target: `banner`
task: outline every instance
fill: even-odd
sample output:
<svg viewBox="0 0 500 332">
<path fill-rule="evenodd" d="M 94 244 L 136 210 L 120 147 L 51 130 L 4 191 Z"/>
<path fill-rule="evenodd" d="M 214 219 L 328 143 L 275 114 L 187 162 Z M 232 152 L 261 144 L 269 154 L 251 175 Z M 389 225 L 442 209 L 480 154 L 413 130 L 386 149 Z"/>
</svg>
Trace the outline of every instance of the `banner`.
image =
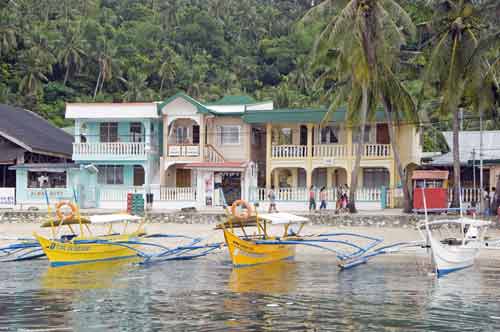
<svg viewBox="0 0 500 332">
<path fill-rule="evenodd" d="M 15 188 L 0 188 L 0 209 L 5 208 L 14 208 L 15 204 Z"/>
</svg>

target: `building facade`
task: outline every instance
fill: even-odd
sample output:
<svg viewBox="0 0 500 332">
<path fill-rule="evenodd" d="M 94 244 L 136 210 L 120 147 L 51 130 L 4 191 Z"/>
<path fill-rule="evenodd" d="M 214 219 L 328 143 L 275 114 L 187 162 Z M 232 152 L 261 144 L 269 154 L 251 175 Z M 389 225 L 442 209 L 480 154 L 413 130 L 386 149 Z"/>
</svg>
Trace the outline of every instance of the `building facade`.
<svg viewBox="0 0 500 332">
<path fill-rule="evenodd" d="M 351 171 L 354 165 L 357 133 L 345 120 L 346 112 L 342 110 L 336 111 L 330 121 L 324 122 L 327 111 L 320 109 L 275 109 L 272 101 L 258 101 L 246 96 L 227 96 L 215 102 L 204 103 L 180 92 L 162 102 L 140 103 L 68 103 L 65 117 L 74 121 L 73 165 L 67 171 L 68 176 L 67 191 L 72 192 L 82 207 L 125 209 L 127 194 L 132 192 L 153 193 L 153 209 L 176 209 L 190 207 L 201 209 L 226 205 L 240 199 L 261 203 L 265 208 L 268 202 L 268 192 L 273 187 L 280 205 L 286 209 L 306 209 L 309 188 L 326 188 L 329 202 L 336 201 L 336 188 L 350 183 Z M 361 208 L 379 208 L 394 204 L 395 189 L 400 185 L 386 124 L 382 112 L 378 112 L 374 120 L 368 124 L 365 133 L 357 197 Z M 419 133 L 415 125 L 402 122 L 395 128 L 398 147 L 405 170 L 409 172 L 419 163 L 421 150 Z"/>
</svg>

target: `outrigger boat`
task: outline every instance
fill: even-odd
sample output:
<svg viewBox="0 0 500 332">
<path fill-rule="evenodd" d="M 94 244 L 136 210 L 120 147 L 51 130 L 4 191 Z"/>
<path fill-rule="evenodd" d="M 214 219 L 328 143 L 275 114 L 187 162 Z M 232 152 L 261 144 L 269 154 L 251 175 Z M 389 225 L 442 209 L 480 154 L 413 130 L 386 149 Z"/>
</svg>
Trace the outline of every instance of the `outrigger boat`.
<svg viewBox="0 0 500 332">
<path fill-rule="evenodd" d="M 297 245 L 303 245 L 325 250 L 334 253 L 338 261 L 338 266 L 342 269 L 348 269 L 367 262 L 369 258 L 398 249 L 402 248 L 406 245 L 414 247 L 415 243 L 400 243 L 375 249 L 383 240 L 379 238 L 346 232 L 318 234 L 301 235 L 302 230 L 309 219 L 289 213 L 268 213 L 260 214 L 246 202 L 238 199 L 231 207 L 231 212 L 228 211 L 227 220 L 216 227 L 224 232 L 224 236 L 229 252 L 233 266 L 239 267 L 270 263 L 294 258 Z M 271 234 L 271 229 L 275 229 L 282 227 L 281 234 L 275 235 Z M 250 234 L 249 228 L 256 228 L 257 232 Z"/>
<path fill-rule="evenodd" d="M 0 248 L 0 262 L 7 262 L 22 261 L 36 259 L 44 257 L 45 255 L 38 242 L 33 238 L 2 237 L 1 236 L 0 240 L 5 241 L 16 241 L 15 243 L 11 243 L 4 246 Z"/>
<path fill-rule="evenodd" d="M 428 218 L 426 202 L 424 190 L 422 190 L 423 200 L 424 206 L 425 220 L 418 225 L 418 229 L 423 239 L 431 250 L 432 260 L 433 266 L 438 277 L 473 266 L 473 265 L 481 250 L 485 245 L 484 240 L 486 232 L 490 222 L 486 221 L 468 218 L 463 216 L 462 207 L 460 207 L 460 218 L 454 219 L 439 220 L 430 222 Z M 439 230 L 444 227 L 453 228 L 460 233 L 460 237 L 439 239 L 435 231 Z"/>
</svg>

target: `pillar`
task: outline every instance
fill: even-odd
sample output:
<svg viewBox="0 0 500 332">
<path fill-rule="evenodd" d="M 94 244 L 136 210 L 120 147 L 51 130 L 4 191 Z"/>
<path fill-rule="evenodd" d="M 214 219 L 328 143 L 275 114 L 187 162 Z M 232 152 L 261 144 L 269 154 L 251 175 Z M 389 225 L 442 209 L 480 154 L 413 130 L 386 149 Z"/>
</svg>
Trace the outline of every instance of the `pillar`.
<svg viewBox="0 0 500 332">
<path fill-rule="evenodd" d="M 161 133 L 163 136 L 163 150 L 162 155 L 164 156 L 168 156 L 168 141 L 169 131 L 168 120 L 167 115 L 163 115 L 163 133 Z"/>
<path fill-rule="evenodd" d="M 199 140 L 200 157 L 201 161 L 204 161 L 205 159 L 205 144 L 206 146 L 205 137 L 205 118 L 202 114 L 200 117 L 199 130 L 200 131 L 199 134 L 200 135 Z"/>
<path fill-rule="evenodd" d="M 268 192 L 271 187 L 271 173 L 272 169 L 271 160 L 272 138 L 272 127 L 271 123 L 267 123 L 266 126 L 266 181 L 265 185 Z"/>
<path fill-rule="evenodd" d="M 274 186 L 277 190 L 280 186 L 279 178 L 280 176 L 280 171 L 279 169 L 275 169 L 274 172 Z"/>
<path fill-rule="evenodd" d="M 82 123 L 80 119 L 75 119 L 74 136 L 74 143 L 80 143 L 81 141 L 81 134 L 80 130 L 81 130 Z"/>
<path fill-rule="evenodd" d="M 150 152 L 151 150 L 151 124 L 149 119 L 143 121 L 143 125 L 145 128 L 145 148 L 146 152 Z"/>
<path fill-rule="evenodd" d="M 297 168 L 293 168 L 292 170 L 291 168 L 292 180 L 292 187 L 297 188 L 298 186 L 298 173 L 299 169 Z"/>
<path fill-rule="evenodd" d="M 312 184 L 312 156 L 313 142 L 312 138 L 313 134 L 313 124 L 309 123 L 307 125 L 307 152 L 306 173 L 306 188 L 310 188 Z"/>
<path fill-rule="evenodd" d="M 333 177 L 334 168 L 327 168 L 327 183 L 326 187 L 329 188 L 331 188 L 332 187 Z"/>
</svg>

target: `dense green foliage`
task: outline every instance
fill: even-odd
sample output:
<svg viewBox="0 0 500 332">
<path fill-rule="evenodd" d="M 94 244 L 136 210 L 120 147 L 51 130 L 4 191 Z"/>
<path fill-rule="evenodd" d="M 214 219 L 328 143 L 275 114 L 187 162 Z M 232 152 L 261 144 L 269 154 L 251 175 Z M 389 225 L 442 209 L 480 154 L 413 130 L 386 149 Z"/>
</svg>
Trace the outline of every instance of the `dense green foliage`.
<svg viewBox="0 0 500 332">
<path fill-rule="evenodd" d="M 332 101 L 324 98 L 337 82 L 333 79 L 322 80 L 325 69 L 311 66 L 311 52 L 317 37 L 335 12 L 304 24 L 300 21 L 316 1 L 306 0 L 88 0 L 0 0 L 0 102 L 23 106 L 37 112 L 60 126 L 64 126 L 64 103 L 72 101 L 127 101 L 160 100 L 180 90 L 207 101 L 216 99 L 226 94 L 248 94 L 260 99 L 272 99 L 280 106 L 328 106 Z M 429 55 L 425 50 L 425 43 L 433 32 L 426 31 L 426 23 L 432 19 L 433 11 L 426 0 L 400 0 L 400 4 L 410 15 L 418 29 L 417 37 L 406 44 L 401 56 L 401 72 L 397 75 L 416 99 L 422 86 L 420 80 Z M 434 97 L 426 97 L 421 107 L 432 111 L 436 103 Z M 436 113 L 430 112 L 433 122 L 444 118 Z M 494 19 L 496 7 L 487 9 Z M 491 54 L 493 61 L 500 55 L 498 51 Z M 491 127 L 495 127 L 498 122 L 490 121 Z M 450 128 L 447 121 L 441 129 Z M 466 124 L 472 127 L 473 121 Z"/>
</svg>

